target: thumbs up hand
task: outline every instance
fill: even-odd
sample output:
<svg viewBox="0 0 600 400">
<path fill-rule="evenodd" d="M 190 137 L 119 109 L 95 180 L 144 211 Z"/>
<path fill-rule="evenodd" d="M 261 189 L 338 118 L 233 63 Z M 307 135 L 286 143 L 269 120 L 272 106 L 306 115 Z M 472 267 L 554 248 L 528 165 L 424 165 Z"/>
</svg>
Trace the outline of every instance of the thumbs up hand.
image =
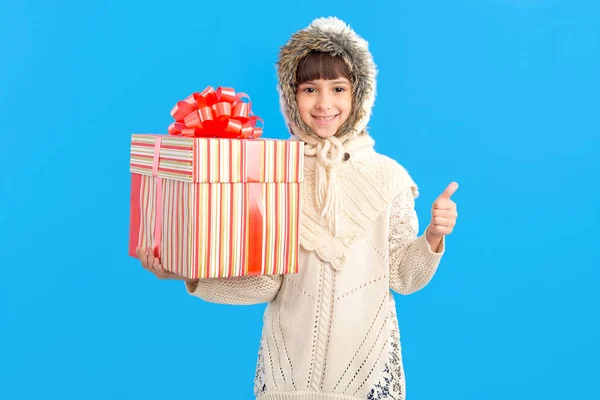
<svg viewBox="0 0 600 400">
<path fill-rule="evenodd" d="M 433 204 L 432 209 L 432 217 L 431 222 L 427 229 L 426 234 L 427 239 L 432 249 L 437 249 L 443 236 L 448 235 L 452 232 L 457 220 L 457 207 L 455 202 L 451 200 L 451 196 L 455 193 L 458 188 L 458 184 L 456 182 L 452 182 L 438 197 Z"/>
</svg>

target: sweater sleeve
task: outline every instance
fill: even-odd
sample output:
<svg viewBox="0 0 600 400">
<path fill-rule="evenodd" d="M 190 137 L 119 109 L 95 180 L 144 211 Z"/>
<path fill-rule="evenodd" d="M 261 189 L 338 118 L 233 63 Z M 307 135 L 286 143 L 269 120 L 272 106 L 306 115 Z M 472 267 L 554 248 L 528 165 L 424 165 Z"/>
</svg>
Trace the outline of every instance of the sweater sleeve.
<svg viewBox="0 0 600 400">
<path fill-rule="evenodd" d="M 248 305 L 257 304 L 271 301 L 276 297 L 282 282 L 282 275 L 266 275 L 262 276 L 219 278 L 205 278 L 193 283 L 185 282 L 186 289 L 189 294 L 200 298 L 208 302 L 223 304 Z"/>
<path fill-rule="evenodd" d="M 392 205 L 389 238 L 390 288 L 400 294 L 411 294 L 425 287 L 430 281 L 436 271 L 445 249 L 445 237 L 443 237 L 439 253 L 433 252 L 424 235 L 417 237 L 419 224 L 414 206 L 415 202 L 413 192 L 410 188 L 396 196 Z"/>
</svg>

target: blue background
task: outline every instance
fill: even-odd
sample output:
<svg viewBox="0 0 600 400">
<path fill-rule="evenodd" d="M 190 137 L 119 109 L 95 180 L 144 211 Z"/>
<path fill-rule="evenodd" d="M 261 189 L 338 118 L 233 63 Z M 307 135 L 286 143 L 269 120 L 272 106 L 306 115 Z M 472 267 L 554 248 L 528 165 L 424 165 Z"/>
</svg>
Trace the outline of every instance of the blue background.
<svg viewBox="0 0 600 400">
<path fill-rule="evenodd" d="M 98 2 L 3 1 L 0 5 L 0 180 L 1 272 L 0 279 L 0 399 L 105 399 L 252 398 L 252 384 L 264 305 L 238 307 L 209 304 L 187 295 L 181 282 L 158 280 L 127 254 L 129 214 L 129 139 L 133 132 L 166 132 L 174 102 L 208 86 L 230 86 L 250 94 L 256 113 L 265 119 L 267 137 L 288 137 L 279 111 L 274 65 L 279 47 L 296 31 L 320 16 L 338 15 L 368 40 L 379 70 L 379 92 L 370 126 L 379 150 L 402 163 L 421 187 L 417 207 L 423 231 L 429 221 L 430 204 L 453 179 L 461 185 L 454 197 L 460 213 L 456 230 L 448 239 L 448 250 L 434 279 L 425 289 L 410 296 L 397 296 L 409 399 L 600 399 L 598 326 L 600 264 L 598 259 L 600 36 L 600 3 L 595 1 L 505 0 L 366 2 L 336 1 L 271 2 L 137 1 L 110 0 Z"/>
</svg>

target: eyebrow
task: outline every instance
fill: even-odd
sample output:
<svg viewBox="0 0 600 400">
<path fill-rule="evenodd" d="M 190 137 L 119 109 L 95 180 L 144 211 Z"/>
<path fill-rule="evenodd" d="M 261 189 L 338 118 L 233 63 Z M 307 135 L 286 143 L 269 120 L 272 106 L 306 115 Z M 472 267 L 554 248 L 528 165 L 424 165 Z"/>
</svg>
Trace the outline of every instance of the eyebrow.
<svg viewBox="0 0 600 400">
<path fill-rule="evenodd" d="M 351 83 L 349 81 L 345 80 L 334 80 L 333 79 L 332 84 L 342 84 L 351 85 Z M 311 81 L 306 81 L 301 84 L 315 84 L 315 81 Z"/>
</svg>

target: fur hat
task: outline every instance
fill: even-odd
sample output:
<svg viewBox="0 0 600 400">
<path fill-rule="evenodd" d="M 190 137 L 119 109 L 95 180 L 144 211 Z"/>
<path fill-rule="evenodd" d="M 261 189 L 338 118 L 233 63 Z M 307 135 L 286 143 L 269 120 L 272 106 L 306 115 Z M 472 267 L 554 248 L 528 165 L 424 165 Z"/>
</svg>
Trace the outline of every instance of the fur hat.
<svg viewBox="0 0 600 400">
<path fill-rule="evenodd" d="M 335 136 L 342 144 L 362 134 L 367 134 L 365 129 L 369 121 L 376 93 L 376 66 L 368 49 L 368 43 L 358 35 L 344 22 L 334 17 L 316 19 L 308 27 L 293 34 L 289 41 L 281 49 L 277 63 L 278 85 L 281 110 L 292 134 L 300 140 L 314 144 L 322 140 L 301 120 L 296 101 L 296 71 L 300 61 L 312 51 L 326 52 L 336 56 L 341 56 L 347 65 L 351 75 L 352 93 L 353 98 L 352 107 L 349 117 L 339 129 Z"/>
</svg>

